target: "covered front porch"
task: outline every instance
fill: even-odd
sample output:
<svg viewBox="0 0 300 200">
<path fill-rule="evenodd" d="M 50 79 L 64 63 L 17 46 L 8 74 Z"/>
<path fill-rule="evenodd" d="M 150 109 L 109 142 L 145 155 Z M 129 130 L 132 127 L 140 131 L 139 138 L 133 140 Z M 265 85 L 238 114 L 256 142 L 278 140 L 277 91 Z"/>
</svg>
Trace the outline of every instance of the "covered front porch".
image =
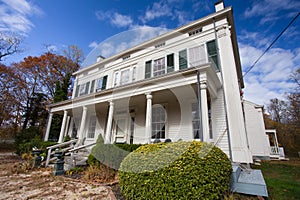
<svg viewBox="0 0 300 200">
<path fill-rule="evenodd" d="M 150 143 L 157 139 L 161 140 L 170 139 L 175 142 L 180 139 L 185 140 L 190 140 L 197 139 L 205 141 L 212 142 L 212 132 L 211 101 L 217 98 L 217 92 L 221 86 L 220 80 L 211 65 L 204 65 L 197 69 L 193 68 L 159 77 L 154 79 L 150 79 L 104 91 L 91 95 L 51 105 L 47 129 L 44 140 L 48 140 L 53 113 L 63 115 L 62 125 L 58 141 L 60 144 L 67 134 L 72 138 L 77 138 L 84 143 L 94 142 L 101 133 L 106 143 Z M 197 80 L 197 70 L 200 74 Z M 200 101 L 197 100 L 199 95 Z"/>
</svg>

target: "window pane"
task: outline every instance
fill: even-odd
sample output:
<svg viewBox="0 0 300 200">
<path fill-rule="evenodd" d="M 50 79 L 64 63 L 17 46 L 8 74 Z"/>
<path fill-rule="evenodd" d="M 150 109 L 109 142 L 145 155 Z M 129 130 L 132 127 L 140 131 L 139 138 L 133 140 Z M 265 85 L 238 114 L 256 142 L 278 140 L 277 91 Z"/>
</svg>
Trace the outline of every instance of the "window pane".
<svg viewBox="0 0 300 200">
<path fill-rule="evenodd" d="M 136 79 L 137 74 L 136 73 L 136 67 L 134 65 L 132 72 L 132 81 L 135 81 Z"/>
<path fill-rule="evenodd" d="M 193 129 L 194 139 L 200 139 L 200 130 L 199 132 L 200 125 L 199 114 L 198 103 L 192 103 L 192 125 Z"/>
<path fill-rule="evenodd" d="M 82 84 L 81 86 L 80 84 L 80 93 L 79 91 L 80 96 L 85 94 L 85 92 L 86 84 Z"/>
<path fill-rule="evenodd" d="M 165 58 L 159 58 L 161 59 L 154 60 L 153 76 L 155 76 L 153 77 L 161 75 L 165 74 Z"/>
<path fill-rule="evenodd" d="M 97 91 L 101 91 L 103 81 L 103 77 L 102 76 L 99 80 L 98 78 L 97 87 Z"/>
<path fill-rule="evenodd" d="M 207 51 L 209 59 L 209 61 L 214 63 L 218 71 L 219 69 L 218 54 L 217 50 L 216 41 L 214 40 L 207 42 Z"/>
<path fill-rule="evenodd" d="M 183 69 L 187 68 L 187 51 L 185 50 L 183 50 L 179 52 L 179 69 Z"/>
<path fill-rule="evenodd" d="M 80 88 L 80 85 L 78 85 L 76 86 L 75 97 L 78 97 Z"/>
<path fill-rule="evenodd" d="M 121 79 L 120 83 L 121 85 L 124 84 L 129 83 L 130 77 L 129 79 L 130 75 L 130 70 L 128 67 L 128 69 L 121 71 Z"/>
<path fill-rule="evenodd" d="M 150 78 L 151 76 L 151 69 L 152 61 L 147 61 L 145 65 L 145 78 Z"/>
<path fill-rule="evenodd" d="M 169 54 L 171 55 L 167 55 L 167 73 L 175 71 L 174 70 L 174 54 Z"/>
<path fill-rule="evenodd" d="M 96 124 L 96 116 L 91 116 L 89 126 L 87 137 L 90 138 L 94 138 L 95 134 Z"/>
<path fill-rule="evenodd" d="M 114 86 L 120 85 L 119 84 L 119 72 L 115 72 L 114 75 Z"/>
<path fill-rule="evenodd" d="M 95 80 L 94 79 L 91 83 L 90 93 L 94 93 Z"/>
<path fill-rule="evenodd" d="M 165 134 L 166 118 L 166 112 L 163 106 L 159 105 L 158 106 L 152 107 L 152 138 L 155 139 L 155 138 L 159 139 L 163 139 L 165 138 Z"/>
</svg>

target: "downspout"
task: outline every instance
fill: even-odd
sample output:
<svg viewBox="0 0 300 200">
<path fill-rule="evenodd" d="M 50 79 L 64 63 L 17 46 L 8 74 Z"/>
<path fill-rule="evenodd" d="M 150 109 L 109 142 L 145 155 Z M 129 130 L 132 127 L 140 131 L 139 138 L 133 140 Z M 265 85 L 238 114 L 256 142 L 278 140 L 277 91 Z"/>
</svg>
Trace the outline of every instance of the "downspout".
<svg viewBox="0 0 300 200">
<path fill-rule="evenodd" d="M 226 122 L 227 133 L 228 139 L 229 155 L 231 162 L 232 160 L 232 154 L 231 143 L 230 132 L 228 120 L 227 109 L 227 104 L 225 96 L 224 83 L 223 75 L 222 71 L 222 67 L 219 68 L 222 81 L 222 85 L 223 89 L 222 88 L 224 103 L 225 114 Z M 215 18 L 213 18 L 213 22 L 215 38 L 216 45 L 217 51 L 217 56 L 218 62 L 221 66 L 220 58 L 219 47 L 218 43 L 218 39 L 216 29 Z"/>
<path fill-rule="evenodd" d="M 199 137 L 202 142 L 203 140 L 203 131 L 202 116 L 201 98 L 200 77 L 200 73 L 198 68 L 197 73 L 197 78 L 198 94 L 198 106 L 199 122 L 199 132 L 200 130 Z"/>
</svg>

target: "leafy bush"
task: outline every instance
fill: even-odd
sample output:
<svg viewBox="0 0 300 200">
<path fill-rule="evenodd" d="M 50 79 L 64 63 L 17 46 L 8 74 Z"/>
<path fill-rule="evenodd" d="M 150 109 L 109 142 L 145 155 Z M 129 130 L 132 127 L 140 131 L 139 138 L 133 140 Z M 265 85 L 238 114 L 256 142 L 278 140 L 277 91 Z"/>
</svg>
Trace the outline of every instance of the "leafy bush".
<svg viewBox="0 0 300 200">
<path fill-rule="evenodd" d="M 231 163 L 226 154 L 216 147 L 211 144 L 193 141 L 193 142 L 159 143 L 142 146 L 127 156 L 122 162 L 119 170 L 120 188 L 126 199 L 221 199 L 226 191 L 228 191 L 229 187 L 230 178 L 232 170 Z"/>
<path fill-rule="evenodd" d="M 141 144 L 104 144 L 104 141 L 101 134 L 99 134 L 97 141 L 97 143 L 95 147 L 93 147 L 91 153 L 88 158 L 88 164 L 92 166 L 100 166 L 100 162 L 101 163 L 108 166 L 109 167 L 114 169 L 118 169 L 121 162 L 129 153 L 141 146 Z"/>
<path fill-rule="evenodd" d="M 37 147 L 39 149 L 46 149 L 46 147 L 56 144 L 56 142 L 44 141 L 42 139 L 42 130 L 36 127 L 31 127 L 29 128 L 24 130 L 17 134 L 15 138 L 15 144 L 16 152 L 18 155 L 22 155 L 20 154 L 31 152 L 33 147 Z"/>
</svg>

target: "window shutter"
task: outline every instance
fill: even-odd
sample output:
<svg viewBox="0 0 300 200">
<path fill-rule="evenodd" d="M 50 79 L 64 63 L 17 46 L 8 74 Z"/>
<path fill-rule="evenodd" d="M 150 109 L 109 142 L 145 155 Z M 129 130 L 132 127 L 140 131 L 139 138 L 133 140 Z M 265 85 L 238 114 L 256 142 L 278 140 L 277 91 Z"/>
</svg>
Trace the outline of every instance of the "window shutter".
<svg viewBox="0 0 300 200">
<path fill-rule="evenodd" d="M 76 86 L 75 97 L 78 97 L 79 93 L 80 85 L 78 85 Z"/>
<path fill-rule="evenodd" d="M 151 76 L 151 70 L 152 66 L 150 65 L 152 65 L 152 61 L 147 61 L 145 64 L 145 79 L 148 78 L 152 77 Z"/>
<path fill-rule="evenodd" d="M 106 88 L 107 81 L 108 75 L 107 75 L 103 77 L 102 86 L 101 90 L 105 90 Z"/>
<path fill-rule="evenodd" d="M 186 49 L 179 52 L 179 68 L 180 70 L 183 69 L 187 68 L 187 53 Z"/>
<path fill-rule="evenodd" d="M 217 68 L 218 71 L 219 69 L 218 54 L 217 50 L 216 41 L 214 40 L 207 42 L 207 50 L 210 63 L 211 62 L 215 63 L 215 64 Z"/>
<path fill-rule="evenodd" d="M 202 64 L 205 64 L 206 62 L 205 46 L 203 45 L 199 45 L 201 46 L 194 47 L 189 49 L 189 63 L 190 63 L 192 67 L 196 67 Z"/>
<path fill-rule="evenodd" d="M 86 85 L 85 90 L 85 94 L 88 94 L 89 90 L 90 82 L 87 82 Z"/>
<path fill-rule="evenodd" d="M 94 93 L 95 80 L 94 79 L 91 83 L 90 93 Z"/>
<path fill-rule="evenodd" d="M 174 70 L 174 54 L 169 54 L 171 55 L 167 55 L 167 73 L 175 71 Z"/>
</svg>

